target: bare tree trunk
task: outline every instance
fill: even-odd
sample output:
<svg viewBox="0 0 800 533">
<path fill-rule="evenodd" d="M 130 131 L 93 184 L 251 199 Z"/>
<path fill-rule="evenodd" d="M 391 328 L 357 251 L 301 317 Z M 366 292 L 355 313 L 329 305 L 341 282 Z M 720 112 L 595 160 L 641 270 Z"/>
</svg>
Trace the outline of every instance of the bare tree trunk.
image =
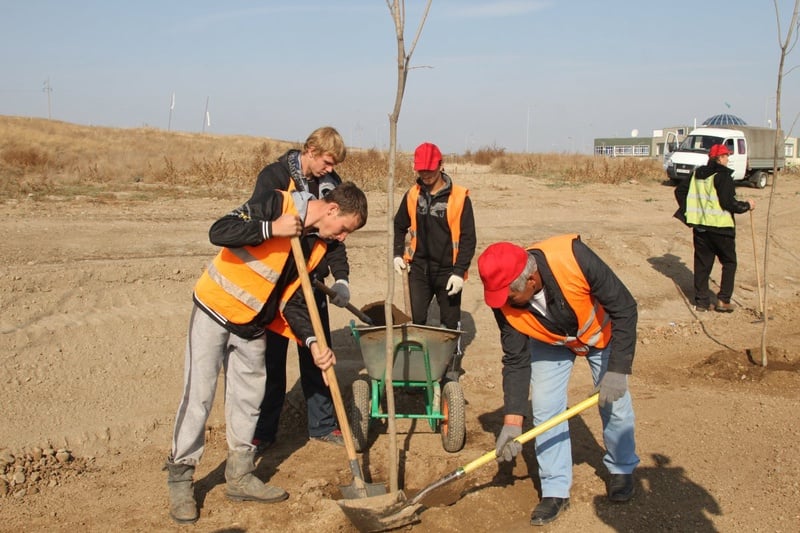
<svg viewBox="0 0 800 533">
<path fill-rule="evenodd" d="M 394 362 L 393 323 L 392 318 L 393 296 L 395 287 L 394 278 L 393 253 L 394 234 L 393 217 L 395 210 L 394 205 L 397 135 L 397 128 L 411 57 L 424 25 L 432 0 L 428 0 L 426 7 L 410 50 L 406 56 L 404 39 L 405 9 L 404 0 L 386 0 L 395 25 L 397 46 L 397 87 L 394 108 L 389 117 L 389 167 L 387 181 L 387 275 L 388 282 L 385 302 L 386 344 L 386 371 L 385 378 L 387 402 L 389 439 L 389 458 L 390 492 L 398 491 L 398 461 L 394 393 L 392 379 L 392 373 Z"/>
<path fill-rule="evenodd" d="M 766 234 L 764 249 L 764 294 L 762 318 L 763 322 L 760 347 L 761 353 L 761 366 L 767 367 L 767 355 L 768 305 L 768 277 L 771 217 L 779 173 L 777 166 L 778 150 L 782 150 L 784 145 L 784 139 L 780 137 L 781 127 L 781 103 L 782 85 L 786 56 L 793 49 L 797 39 L 798 13 L 800 9 L 800 0 L 795 0 L 793 12 L 785 40 L 781 40 L 781 20 L 778 5 L 778 0 L 773 0 L 775 10 L 779 45 L 781 52 L 778 70 L 776 92 L 776 125 L 774 146 L 773 177 L 770 191 L 767 211 Z"/>
</svg>

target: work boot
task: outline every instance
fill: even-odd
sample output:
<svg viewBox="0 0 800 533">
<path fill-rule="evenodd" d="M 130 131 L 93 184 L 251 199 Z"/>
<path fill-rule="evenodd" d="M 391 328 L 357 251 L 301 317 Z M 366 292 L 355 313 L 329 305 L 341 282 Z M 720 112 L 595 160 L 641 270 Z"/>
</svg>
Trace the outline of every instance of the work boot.
<svg viewBox="0 0 800 533">
<path fill-rule="evenodd" d="M 169 504 L 169 513 L 172 519 L 179 523 L 192 523 L 198 520 L 199 515 L 196 502 L 194 496 L 194 491 L 192 482 L 195 469 L 195 465 L 181 464 L 175 464 L 168 460 L 163 469 L 168 471 Z"/>
<path fill-rule="evenodd" d="M 536 526 L 544 525 L 553 522 L 560 514 L 568 509 L 570 505 L 570 498 L 543 497 L 539 504 L 535 507 L 531 515 L 530 524 Z"/>
<path fill-rule="evenodd" d="M 239 451 L 229 450 L 225 470 L 226 486 L 226 494 L 229 499 L 239 501 L 254 501 L 268 503 L 283 501 L 288 498 L 288 493 L 281 488 L 268 485 L 259 480 L 253 473 L 255 469 L 254 459 L 256 451 Z"/>
<path fill-rule="evenodd" d="M 607 486 L 608 499 L 613 502 L 622 503 L 629 501 L 633 496 L 635 489 L 633 474 L 611 474 Z"/>
</svg>

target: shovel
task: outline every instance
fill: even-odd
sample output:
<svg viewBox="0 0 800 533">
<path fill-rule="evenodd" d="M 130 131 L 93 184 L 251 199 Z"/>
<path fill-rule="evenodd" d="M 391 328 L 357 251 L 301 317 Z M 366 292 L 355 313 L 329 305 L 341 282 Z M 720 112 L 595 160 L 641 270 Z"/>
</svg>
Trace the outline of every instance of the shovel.
<svg viewBox="0 0 800 533">
<path fill-rule="evenodd" d="M 352 484 L 340 487 L 342 494 L 345 498 L 363 498 L 385 494 L 386 490 L 384 484 L 366 483 L 360 466 L 358 462 L 351 430 L 333 366 L 324 371 L 331 392 L 336 414 L 347 452 L 350 468 L 354 478 Z M 319 313 L 313 293 L 313 289 L 306 265 L 299 237 L 291 237 L 291 243 L 292 251 L 297 268 L 315 335 L 321 349 L 327 348 L 327 343 Z"/>
<path fill-rule="evenodd" d="M 350 303 L 347 303 L 345 308 L 367 325 L 371 326 L 375 324 L 370 317 Z M 337 294 L 335 291 L 319 280 L 314 280 L 313 286 L 331 298 L 335 297 Z"/>
<path fill-rule="evenodd" d="M 422 505 L 421 500 L 432 491 L 461 477 L 495 460 L 498 454 L 492 450 L 466 465 L 455 470 L 425 487 L 410 500 L 407 500 L 403 492 L 359 500 L 341 501 L 337 502 L 354 525 L 362 532 L 377 532 L 397 528 L 420 521 L 416 513 Z M 592 406 L 598 405 L 599 393 L 594 394 L 566 411 L 549 419 L 517 437 L 513 440 L 522 444 L 531 440 Z"/>
</svg>

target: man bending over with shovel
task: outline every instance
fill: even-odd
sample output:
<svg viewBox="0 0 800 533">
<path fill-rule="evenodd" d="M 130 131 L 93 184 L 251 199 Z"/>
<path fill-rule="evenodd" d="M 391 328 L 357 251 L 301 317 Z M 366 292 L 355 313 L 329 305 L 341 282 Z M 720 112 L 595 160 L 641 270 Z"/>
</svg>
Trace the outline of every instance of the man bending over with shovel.
<svg viewBox="0 0 800 533">
<path fill-rule="evenodd" d="M 310 316 L 304 299 L 291 249 L 291 239 L 302 235 L 309 270 L 313 270 L 325 253 L 328 241 L 341 241 L 365 224 L 367 219 L 367 201 L 363 191 L 346 181 L 321 200 L 307 193 L 275 191 L 247 203 L 215 222 L 209 232 L 211 242 L 222 248 L 195 285 L 186 349 L 183 394 L 176 416 L 171 451 L 166 463 L 171 517 L 179 523 L 195 522 L 199 516 L 192 485 L 195 468 L 203 454 L 205 429 L 214 397 L 220 368 L 225 367 L 225 411 L 228 454 L 225 471 L 226 494 L 230 499 L 269 502 L 282 501 L 289 496 L 283 489 L 263 483 L 253 475 L 255 450 L 252 441 L 265 388 L 265 328 L 300 341 L 309 346 L 315 364 L 323 371 L 335 363 L 335 354 L 328 348 L 321 350 L 316 340 Z"/>
<path fill-rule="evenodd" d="M 627 502 L 634 493 L 633 471 L 640 461 L 635 451 L 634 414 L 626 378 L 631 372 L 636 340 L 637 307 L 632 295 L 610 268 L 575 235 L 563 235 L 544 240 L 525 249 L 507 242 L 493 243 L 479 257 L 478 266 L 487 305 L 492 308 L 500 330 L 503 359 L 504 424 L 496 442 L 497 461 L 512 461 L 523 445 L 513 439 L 521 435 L 529 387 L 532 391 L 533 425 L 539 425 L 567 409 L 568 382 L 576 356 L 583 356 L 589 364 L 597 389 L 606 451 L 603 460 L 610 474 L 607 484 L 608 498 L 614 502 Z M 535 447 L 543 498 L 531 513 L 531 525 L 542 525 L 552 522 L 568 508 L 572 477 L 572 460 L 568 421 L 535 437 Z"/>
</svg>

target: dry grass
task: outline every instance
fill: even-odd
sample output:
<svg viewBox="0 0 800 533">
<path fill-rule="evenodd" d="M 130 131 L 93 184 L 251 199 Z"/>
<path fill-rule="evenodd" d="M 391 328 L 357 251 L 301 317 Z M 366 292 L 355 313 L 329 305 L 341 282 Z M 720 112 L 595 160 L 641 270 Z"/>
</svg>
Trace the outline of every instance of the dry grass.
<svg viewBox="0 0 800 533">
<path fill-rule="evenodd" d="M 589 183 L 615 184 L 634 181 L 641 182 L 663 182 L 666 178 L 661 162 L 655 159 L 633 158 L 613 158 L 574 154 L 508 154 L 495 159 L 492 163 L 493 170 L 500 173 L 517 174 L 542 177 L 555 181 L 572 184 Z"/>
<path fill-rule="evenodd" d="M 186 193 L 196 189 L 198 193 L 227 194 L 239 189 L 250 189 L 258 171 L 288 148 L 291 143 L 240 136 L 221 136 L 167 132 L 151 128 L 121 129 L 82 126 L 49 120 L 18 117 L 0 117 L 0 195 L 8 197 L 75 194 L 75 189 L 86 189 L 87 194 L 98 191 L 112 192 L 145 189 Z"/>
<path fill-rule="evenodd" d="M 146 198 L 174 195 L 211 195 L 227 198 L 241 198 L 249 196 L 258 172 L 290 148 L 298 148 L 297 143 L 254 137 L 169 132 L 151 128 L 121 129 L 86 126 L 35 118 L 0 116 L 0 198 L 32 197 L 37 198 L 85 195 L 101 200 L 123 193 L 129 198 Z M 573 154 L 510 154 L 502 147 L 492 146 L 455 156 L 448 156 L 446 163 L 472 163 L 491 166 L 494 172 L 544 178 L 558 184 L 577 184 L 595 182 L 612 184 L 631 181 L 663 181 L 666 177 L 657 159 L 607 158 Z M 381 151 L 350 149 L 347 159 L 336 169 L 344 179 L 354 181 L 367 191 L 385 190 L 389 155 Z M 395 186 L 404 190 L 413 183 L 412 155 L 397 154 Z"/>
<path fill-rule="evenodd" d="M 337 167 L 337 171 L 343 179 L 353 181 L 366 191 L 386 190 L 386 185 L 389 167 L 388 153 L 373 149 L 367 150 L 349 150 L 345 161 Z M 406 154 L 398 154 L 396 158 L 395 175 L 395 184 L 397 188 L 406 189 L 412 185 L 415 179 L 412 157 Z"/>
<path fill-rule="evenodd" d="M 38 198 L 83 195 L 100 197 L 119 192 L 136 193 L 143 198 L 155 195 L 213 195 L 222 197 L 239 198 L 249 196 L 257 175 L 263 167 L 274 161 L 289 148 L 300 148 L 296 143 L 245 136 L 225 136 L 171 132 L 150 128 L 124 129 L 84 126 L 36 118 L 0 116 L 0 199 L 27 196 Z M 351 150 L 345 162 L 336 169 L 344 179 L 356 181 L 366 190 L 384 189 L 388 170 L 387 155 L 374 150 L 364 151 Z M 414 181 L 410 157 L 399 157 L 396 171 L 398 187 L 406 187 Z"/>
</svg>

